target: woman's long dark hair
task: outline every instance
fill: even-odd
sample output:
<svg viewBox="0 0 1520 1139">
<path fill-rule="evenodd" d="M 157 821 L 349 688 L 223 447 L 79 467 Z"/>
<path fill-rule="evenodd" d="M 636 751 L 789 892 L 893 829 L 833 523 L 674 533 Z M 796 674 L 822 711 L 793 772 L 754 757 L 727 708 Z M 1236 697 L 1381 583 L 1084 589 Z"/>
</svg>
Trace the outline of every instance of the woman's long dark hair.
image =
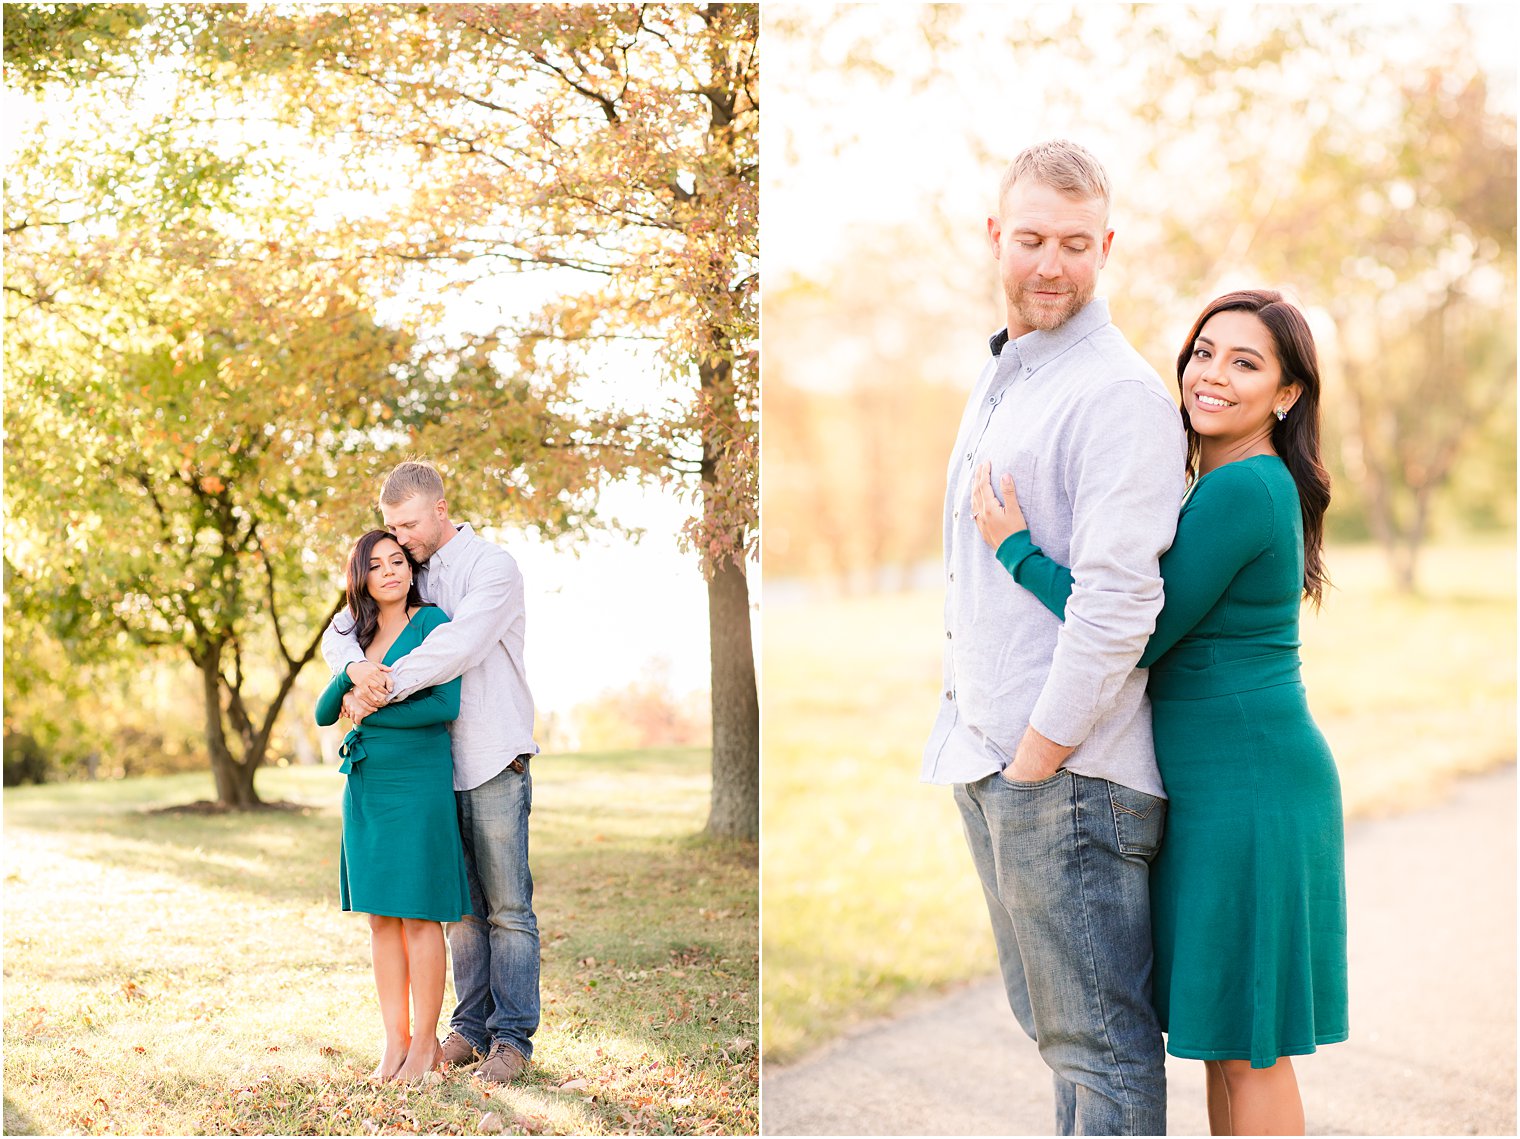
<svg viewBox="0 0 1520 1139">
<path fill-rule="evenodd" d="M 1270 332 L 1281 370 L 1281 385 L 1300 384 L 1300 394 L 1285 419 L 1272 423 L 1272 446 L 1289 470 L 1297 486 L 1302 512 L 1304 540 L 1304 593 L 1318 608 L 1328 581 L 1323 560 L 1323 519 L 1330 500 L 1331 480 L 1320 456 L 1319 423 L 1321 384 L 1315 344 L 1308 324 L 1300 311 L 1277 292 L 1268 290 L 1243 290 L 1226 294 L 1211 301 L 1195 322 L 1176 361 L 1179 390 L 1196 341 L 1207 321 L 1222 311 L 1243 311 L 1255 314 Z M 1184 404 L 1183 419 L 1187 437 L 1187 469 L 1190 478 L 1197 478 L 1201 439 L 1191 424 Z"/>
<path fill-rule="evenodd" d="M 379 618 L 379 605 L 368 592 L 367 579 L 374 548 L 382 540 L 396 541 L 395 536 L 384 530 L 376 529 L 365 533 L 358 539 L 349 556 L 346 571 L 346 595 L 348 612 L 353 622 L 351 629 L 361 647 L 367 649 L 373 641 L 377 631 Z M 418 565 L 407 550 L 401 545 L 402 551 L 412 572 L 411 584 L 406 599 L 407 609 L 423 606 L 417 582 Z"/>
</svg>

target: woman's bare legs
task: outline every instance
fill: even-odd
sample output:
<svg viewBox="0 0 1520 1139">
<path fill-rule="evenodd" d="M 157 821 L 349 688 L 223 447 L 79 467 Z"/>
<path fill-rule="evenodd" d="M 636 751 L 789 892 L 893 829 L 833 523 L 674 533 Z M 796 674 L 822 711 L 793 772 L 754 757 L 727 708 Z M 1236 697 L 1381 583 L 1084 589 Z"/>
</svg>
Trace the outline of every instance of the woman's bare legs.
<svg viewBox="0 0 1520 1139">
<path fill-rule="evenodd" d="M 1217 1070 L 1223 1090 L 1225 1132 L 1216 1130 L 1219 1120 L 1215 1110 L 1216 1096 L 1212 1077 L 1209 1086 L 1209 1109 L 1211 1130 L 1216 1134 L 1245 1135 L 1303 1135 L 1305 1126 L 1302 1103 L 1291 1059 L 1281 1056 L 1271 1068 L 1254 1069 L 1244 1060 L 1209 1061 L 1210 1072 Z"/>
<path fill-rule="evenodd" d="M 372 1078 L 383 1081 L 393 1078 L 404 1062 L 411 1042 L 408 1001 L 409 976 L 408 953 L 402 919 L 379 915 L 369 915 L 374 975 L 385 1035 L 385 1045 L 380 1062 L 371 1073 Z"/>
<path fill-rule="evenodd" d="M 436 1034 L 443 999 L 446 965 L 445 941 L 441 922 L 402 918 L 409 962 L 413 1028 L 409 1050 L 396 1075 L 401 1080 L 414 1079 L 433 1069 L 438 1064 L 439 1050 Z"/>
<path fill-rule="evenodd" d="M 1206 1076 L 1206 1097 L 1210 1134 L 1226 1136 L 1232 1135 L 1230 1120 L 1229 1100 L 1220 1061 L 1205 1060 Z"/>
</svg>

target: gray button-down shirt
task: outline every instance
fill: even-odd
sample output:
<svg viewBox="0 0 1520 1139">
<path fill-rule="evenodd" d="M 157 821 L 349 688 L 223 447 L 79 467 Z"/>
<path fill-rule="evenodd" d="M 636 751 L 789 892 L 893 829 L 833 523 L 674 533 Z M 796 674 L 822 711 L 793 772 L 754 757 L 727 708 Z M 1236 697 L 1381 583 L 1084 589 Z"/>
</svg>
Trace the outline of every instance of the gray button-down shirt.
<svg viewBox="0 0 1520 1139">
<path fill-rule="evenodd" d="M 478 536 L 468 524 L 456 527 L 457 535 L 437 550 L 417 576 L 421 596 L 441 608 L 451 621 L 431 632 L 419 646 L 398 660 L 392 671 L 393 702 L 420 689 L 462 677 L 460 714 L 451 729 L 455 790 L 469 790 L 490 780 L 521 754 L 539 753 L 533 738 L 534 708 L 524 669 L 525 612 L 523 578 L 514 559 L 505 550 Z M 342 632 L 350 620 L 345 610 L 327 627 L 322 644 L 324 658 L 335 673 L 365 657 L 352 633 Z"/>
<path fill-rule="evenodd" d="M 949 466 L 944 521 L 946 580 L 944 669 L 939 715 L 924 752 L 922 779 L 934 783 L 973 782 L 1008 765 L 1028 725 L 1062 746 L 1076 746 L 1063 767 L 1160 796 L 1163 792 L 1154 757 L 1145 672 L 1134 670 L 1164 600 L 1157 562 L 1173 539 L 1184 482 L 1185 443 L 1179 413 L 1159 378 L 1110 322 L 1106 300 L 1096 298 L 1060 327 L 1010 339 L 1000 333 L 965 411 Z M 970 497 L 975 467 L 990 459 L 994 486 L 1009 471 L 1033 541 L 1075 575 L 1064 623 L 1013 581 L 981 537 L 971 516 Z"/>
</svg>

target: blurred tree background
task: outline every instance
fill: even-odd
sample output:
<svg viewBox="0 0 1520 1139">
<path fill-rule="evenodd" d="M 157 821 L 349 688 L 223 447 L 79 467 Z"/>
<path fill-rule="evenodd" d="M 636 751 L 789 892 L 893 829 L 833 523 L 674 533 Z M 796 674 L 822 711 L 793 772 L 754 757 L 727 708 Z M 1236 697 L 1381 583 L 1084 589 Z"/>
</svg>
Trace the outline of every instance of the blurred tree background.
<svg viewBox="0 0 1520 1139">
<path fill-rule="evenodd" d="M 569 542 L 606 523 L 598 502 L 614 482 L 640 479 L 692 504 L 682 536 L 708 581 L 712 685 L 713 834 L 753 838 L 757 815 L 758 728 L 745 563 L 756 553 L 757 373 L 758 15 L 754 5 L 452 6 L 5 5 L 5 94 L 13 138 L 6 170 L 6 782 L 50 763 L 118 773 L 209 761 L 222 805 L 255 806 L 254 774 L 262 763 L 310 754 L 310 663 L 323 625 L 339 604 L 338 573 L 351 538 L 373 523 L 376 480 L 406 453 L 426 453 L 443 468 L 455 517 Z"/>
<path fill-rule="evenodd" d="M 857 9 L 768 9 L 767 32 L 788 47 L 774 90 L 779 158 L 772 168 L 766 252 L 775 267 L 767 296 L 765 567 L 769 575 L 825 577 L 848 588 L 907 585 L 939 558 L 940 472 L 985 338 L 1001 324 L 994 266 L 982 230 L 1002 167 L 1025 144 L 1061 134 L 1085 142 L 1105 161 L 1114 184 L 1114 251 L 1100 283 L 1118 325 L 1169 382 L 1180 339 L 1205 300 L 1235 286 L 1281 287 L 1311 315 L 1327 378 L 1327 446 L 1336 484 L 1331 539 L 1375 538 L 1403 589 L 1417 589 L 1420 551 L 1433 536 L 1512 530 L 1515 500 L 1515 109 L 1513 59 L 1490 66 L 1481 9 L 1299 5 L 1193 8 L 1168 5 L 1038 6 L 935 5 L 900 9 L 890 17 Z"/>
</svg>

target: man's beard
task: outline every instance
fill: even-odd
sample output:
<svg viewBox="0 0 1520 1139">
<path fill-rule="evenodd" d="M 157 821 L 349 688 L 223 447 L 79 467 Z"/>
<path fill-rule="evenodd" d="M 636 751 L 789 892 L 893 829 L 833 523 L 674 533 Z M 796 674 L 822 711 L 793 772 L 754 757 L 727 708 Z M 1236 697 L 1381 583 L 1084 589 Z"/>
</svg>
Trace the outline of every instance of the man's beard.
<svg viewBox="0 0 1520 1139">
<path fill-rule="evenodd" d="M 1095 282 L 1086 289 L 1073 289 L 1064 293 L 1060 298 L 1047 301 L 1032 296 L 1033 291 L 1022 287 L 1012 299 L 1014 310 L 1020 321 L 1032 329 L 1051 330 L 1060 327 L 1085 306 L 1093 297 L 1095 290 Z"/>
</svg>

